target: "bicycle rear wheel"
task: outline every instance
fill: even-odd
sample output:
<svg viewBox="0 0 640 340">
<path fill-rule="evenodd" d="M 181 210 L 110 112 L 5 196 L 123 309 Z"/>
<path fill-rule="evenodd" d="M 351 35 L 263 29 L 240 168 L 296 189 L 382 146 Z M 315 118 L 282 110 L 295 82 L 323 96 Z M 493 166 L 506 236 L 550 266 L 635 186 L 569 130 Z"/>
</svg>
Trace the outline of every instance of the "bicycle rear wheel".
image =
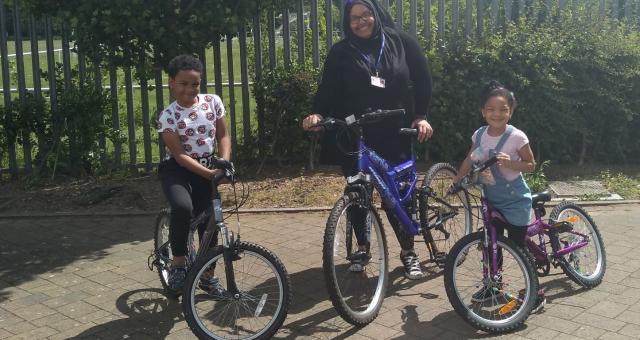
<svg viewBox="0 0 640 340">
<path fill-rule="evenodd" d="M 588 213 L 582 208 L 574 203 L 568 202 L 564 202 L 554 207 L 550 215 L 551 222 L 568 222 L 572 225 L 572 230 L 550 233 L 550 239 L 554 252 L 566 247 L 577 244 L 583 240 L 583 235 L 588 236 L 588 243 L 584 246 L 572 252 L 558 258 L 559 263 L 565 274 L 575 282 L 588 288 L 594 287 L 600 284 L 606 271 L 606 256 L 604 243 L 601 235 L 595 223 Z"/>
<path fill-rule="evenodd" d="M 377 317 L 385 296 L 388 282 L 388 257 L 386 240 L 380 217 L 374 207 L 370 206 L 366 211 L 366 226 L 352 226 L 347 214 L 347 210 L 352 207 L 360 207 L 360 196 L 356 193 L 348 193 L 338 200 L 331 212 L 325 228 L 323 251 L 323 269 L 328 293 L 333 305 L 340 316 L 349 323 L 358 326 L 367 325 Z M 357 239 L 353 233 L 359 228 L 370 228 L 367 233 L 368 241 L 367 251 L 355 254 L 359 247 Z"/>
<path fill-rule="evenodd" d="M 173 290 L 169 288 L 168 283 L 169 271 L 172 258 L 173 257 L 170 245 L 169 235 L 170 221 L 170 209 L 166 208 L 161 210 L 156 219 L 154 234 L 154 255 L 155 257 L 154 264 L 158 272 L 161 284 L 164 292 L 174 297 L 178 295 Z"/>
<path fill-rule="evenodd" d="M 292 291 L 290 279 L 284 266 L 277 256 L 262 246 L 241 241 L 238 245 L 238 257 L 233 260 L 233 275 L 240 294 L 232 295 L 226 290 L 227 277 L 224 264 L 223 247 L 218 246 L 198 259 L 188 274 L 183 295 L 183 312 L 190 329 L 201 339 L 267 339 L 273 336 L 282 325 L 287 315 L 292 297 Z M 212 275 L 218 279 L 219 286 L 206 285 Z"/>
<path fill-rule="evenodd" d="M 455 194 L 447 196 L 447 192 L 453 183 L 453 179 L 457 172 L 455 168 L 447 163 L 438 163 L 430 167 L 425 176 L 422 187 L 430 187 L 437 196 L 439 198 L 449 204 L 452 208 L 442 203 L 432 199 L 430 200 L 425 196 L 420 204 L 420 215 L 421 221 L 428 221 L 432 223 L 439 219 L 442 220 L 442 224 L 433 229 L 427 230 L 433 237 L 437 252 L 443 253 L 444 256 L 449 253 L 454 244 L 464 236 L 472 232 L 473 219 L 470 200 L 467 192 L 463 190 Z"/>
<path fill-rule="evenodd" d="M 511 331 L 522 325 L 526 320 L 535 304 L 538 288 L 538 280 L 532 260 L 522 249 L 502 235 L 498 235 L 497 245 L 502 251 L 502 263 L 494 277 L 488 274 L 492 265 L 488 258 L 488 248 L 484 248 L 484 232 L 477 232 L 464 237 L 454 245 L 446 262 L 444 274 L 445 287 L 448 298 L 458 315 L 476 328 L 492 333 L 501 333 Z"/>
</svg>

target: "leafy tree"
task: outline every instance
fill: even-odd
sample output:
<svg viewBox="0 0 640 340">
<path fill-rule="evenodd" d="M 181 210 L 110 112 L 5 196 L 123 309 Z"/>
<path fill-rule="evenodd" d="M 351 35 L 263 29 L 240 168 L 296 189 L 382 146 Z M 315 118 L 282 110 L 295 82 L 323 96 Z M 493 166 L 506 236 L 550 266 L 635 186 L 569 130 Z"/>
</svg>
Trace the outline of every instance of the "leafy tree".
<svg viewBox="0 0 640 340">
<path fill-rule="evenodd" d="M 105 0 L 25 0 L 25 4 L 35 13 L 57 15 L 67 22 L 72 38 L 81 50 L 94 60 L 107 60 L 117 65 L 130 66 L 137 66 L 139 73 L 144 70 L 149 71 L 151 67 L 165 66 L 170 59 L 177 54 L 186 53 L 197 54 L 222 35 L 236 32 L 239 26 L 246 23 L 260 9 L 288 4 L 289 0 Z"/>
</svg>

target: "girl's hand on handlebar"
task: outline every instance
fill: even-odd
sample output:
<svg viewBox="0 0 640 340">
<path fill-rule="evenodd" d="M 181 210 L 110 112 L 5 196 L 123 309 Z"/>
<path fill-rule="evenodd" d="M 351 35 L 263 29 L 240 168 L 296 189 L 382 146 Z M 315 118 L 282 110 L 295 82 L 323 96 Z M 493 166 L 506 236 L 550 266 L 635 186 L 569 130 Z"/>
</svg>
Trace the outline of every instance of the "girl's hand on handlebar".
<svg viewBox="0 0 640 340">
<path fill-rule="evenodd" d="M 500 152 L 496 155 L 497 161 L 497 165 L 500 167 L 511 168 L 511 159 L 509 155 L 502 152 Z"/>
<path fill-rule="evenodd" d="M 426 119 L 422 118 L 417 118 L 411 123 L 411 128 L 413 128 L 417 129 L 418 133 L 418 138 L 417 136 L 418 142 L 420 142 L 421 143 L 428 139 L 432 137 L 433 131 L 432 127 L 431 126 Z"/>
<path fill-rule="evenodd" d="M 321 115 L 317 114 L 310 114 L 310 115 L 306 117 L 303 121 L 302 126 L 305 131 L 311 131 L 316 132 L 321 131 L 321 127 L 315 127 L 315 125 L 319 123 L 323 118 Z"/>
</svg>

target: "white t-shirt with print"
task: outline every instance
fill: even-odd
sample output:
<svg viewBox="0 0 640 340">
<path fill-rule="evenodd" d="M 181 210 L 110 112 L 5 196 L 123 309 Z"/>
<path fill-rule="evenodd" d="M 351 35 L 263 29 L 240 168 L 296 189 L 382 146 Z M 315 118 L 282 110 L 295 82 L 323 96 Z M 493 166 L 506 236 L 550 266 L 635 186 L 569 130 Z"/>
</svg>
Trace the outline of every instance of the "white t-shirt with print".
<svg viewBox="0 0 640 340">
<path fill-rule="evenodd" d="M 184 151 L 193 158 L 208 157 L 212 155 L 216 142 L 216 123 L 218 119 L 223 119 L 225 112 L 224 105 L 220 97 L 214 94 L 199 94 L 195 104 L 190 107 L 181 107 L 176 100 L 161 112 L 158 119 L 158 132 L 178 132 Z M 173 157 L 168 149 L 166 159 Z"/>
<path fill-rule="evenodd" d="M 518 152 L 521 148 L 529 143 L 527 135 L 522 131 L 514 127 L 511 133 L 502 148 L 501 152 L 509 155 L 512 160 L 520 161 L 521 159 Z M 489 150 L 495 149 L 502 135 L 496 137 L 488 135 L 488 128 L 482 135 L 479 149 L 473 150 L 472 160 L 484 161 L 489 158 Z M 500 168 L 501 174 L 509 181 L 516 179 L 521 172 L 506 168 Z M 475 141 L 479 130 L 476 130 L 472 137 L 472 142 L 475 146 Z"/>
</svg>

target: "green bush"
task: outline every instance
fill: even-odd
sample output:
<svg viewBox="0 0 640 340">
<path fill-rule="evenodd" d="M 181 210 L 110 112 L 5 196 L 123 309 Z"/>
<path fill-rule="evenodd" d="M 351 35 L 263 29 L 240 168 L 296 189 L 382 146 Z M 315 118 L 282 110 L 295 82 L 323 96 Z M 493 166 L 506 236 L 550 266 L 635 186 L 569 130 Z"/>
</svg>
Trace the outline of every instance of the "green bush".
<svg viewBox="0 0 640 340">
<path fill-rule="evenodd" d="M 312 137 L 301 128 L 303 118 L 311 112 L 312 100 L 317 88 L 319 73 L 317 69 L 309 65 L 293 65 L 287 69 L 281 66 L 264 72 L 261 79 L 255 82 L 253 90 L 257 105 L 257 109 L 264 113 L 263 140 L 258 141 L 259 153 L 263 159 L 273 159 L 280 165 L 285 161 L 300 161 L 308 158 L 313 149 L 310 145 Z"/>
<path fill-rule="evenodd" d="M 430 61 L 434 78 L 434 89 L 431 121 L 437 134 L 430 146 L 434 160 L 461 160 L 468 150 L 473 131 L 484 124 L 479 109 L 479 91 L 489 79 L 497 79 L 513 90 L 519 103 L 512 120 L 513 124 L 528 134 L 536 159 L 546 159 L 561 163 L 610 162 L 637 162 L 640 158 L 640 146 L 628 142 L 633 139 L 631 133 L 639 127 L 640 100 L 637 95 L 640 91 L 640 38 L 638 34 L 626 32 L 624 26 L 612 26 L 606 21 L 589 21 L 578 19 L 558 25 L 552 22 L 541 23 L 536 20 L 525 20 L 507 29 L 505 35 L 496 35 L 459 48 L 436 53 L 432 51 Z"/>
</svg>

